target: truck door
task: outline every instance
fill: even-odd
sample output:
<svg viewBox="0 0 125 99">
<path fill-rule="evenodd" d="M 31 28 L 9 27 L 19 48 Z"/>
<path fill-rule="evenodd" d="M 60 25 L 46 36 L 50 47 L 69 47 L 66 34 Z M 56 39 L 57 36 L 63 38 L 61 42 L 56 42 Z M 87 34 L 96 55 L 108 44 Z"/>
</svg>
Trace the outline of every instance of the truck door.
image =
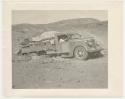
<svg viewBox="0 0 125 99">
<path fill-rule="evenodd" d="M 58 38 L 57 49 L 58 53 L 68 53 L 69 51 L 69 47 L 68 36 L 64 34 L 65 35 L 59 35 Z"/>
</svg>

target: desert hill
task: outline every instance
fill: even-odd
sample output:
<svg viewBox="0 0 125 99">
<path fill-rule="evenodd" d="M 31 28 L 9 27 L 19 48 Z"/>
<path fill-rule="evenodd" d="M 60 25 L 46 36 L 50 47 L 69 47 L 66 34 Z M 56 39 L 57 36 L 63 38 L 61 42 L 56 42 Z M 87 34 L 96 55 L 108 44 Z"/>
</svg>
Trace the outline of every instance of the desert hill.
<svg viewBox="0 0 125 99">
<path fill-rule="evenodd" d="M 13 46 L 13 51 L 17 50 L 19 47 L 19 43 L 24 40 L 22 39 L 29 38 L 39 35 L 44 32 L 49 31 L 68 32 L 67 33 L 71 32 L 76 33 L 80 33 L 84 35 L 85 34 L 90 34 L 97 37 L 103 44 L 106 49 L 108 48 L 108 21 L 100 21 L 96 19 L 90 18 L 78 18 L 76 19 L 72 19 L 64 20 L 56 22 L 45 24 L 18 24 L 12 25 L 12 32 L 13 44 L 12 42 Z"/>
</svg>

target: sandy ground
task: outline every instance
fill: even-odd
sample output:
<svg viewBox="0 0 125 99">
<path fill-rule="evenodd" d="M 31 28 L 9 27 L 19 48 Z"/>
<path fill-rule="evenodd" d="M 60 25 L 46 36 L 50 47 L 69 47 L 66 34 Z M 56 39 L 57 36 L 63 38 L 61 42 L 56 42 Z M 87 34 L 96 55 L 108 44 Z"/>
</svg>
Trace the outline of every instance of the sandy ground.
<svg viewBox="0 0 125 99">
<path fill-rule="evenodd" d="M 52 57 L 52 58 L 40 56 L 36 56 L 32 57 L 24 57 L 24 61 L 22 57 L 13 57 L 13 62 L 12 67 L 13 65 L 12 72 L 12 87 L 15 88 L 20 89 L 24 89 L 45 88 L 107 88 L 108 86 L 108 60 L 107 56 L 102 57 L 98 58 L 90 59 L 85 61 L 74 59 L 76 58 L 68 58 Z"/>
</svg>

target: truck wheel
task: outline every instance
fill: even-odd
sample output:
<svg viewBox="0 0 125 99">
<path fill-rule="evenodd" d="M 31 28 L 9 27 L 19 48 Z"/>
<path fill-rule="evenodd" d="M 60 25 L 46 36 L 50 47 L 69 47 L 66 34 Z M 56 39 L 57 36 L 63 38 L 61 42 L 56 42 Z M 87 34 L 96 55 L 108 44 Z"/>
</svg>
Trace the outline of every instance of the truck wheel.
<svg viewBox="0 0 125 99">
<path fill-rule="evenodd" d="M 81 46 L 76 48 L 75 47 L 74 54 L 75 58 L 82 60 L 86 60 L 88 58 L 88 54 L 85 48 Z"/>
</svg>

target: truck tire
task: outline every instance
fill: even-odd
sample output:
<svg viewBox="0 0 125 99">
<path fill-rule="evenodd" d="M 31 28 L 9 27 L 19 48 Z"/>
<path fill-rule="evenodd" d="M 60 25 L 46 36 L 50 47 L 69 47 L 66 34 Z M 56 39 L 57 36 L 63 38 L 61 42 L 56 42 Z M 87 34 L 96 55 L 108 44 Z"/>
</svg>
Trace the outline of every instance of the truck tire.
<svg viewBox="0 0 125 99">
<path fill-rule="evenodd" d="M 88 53 L 84 47 L 80 46 L 78 47 L 76 47 L 74 51 L 74 56 L 76 59 L 85 60 L 88 58 Z"/>
</svg>

